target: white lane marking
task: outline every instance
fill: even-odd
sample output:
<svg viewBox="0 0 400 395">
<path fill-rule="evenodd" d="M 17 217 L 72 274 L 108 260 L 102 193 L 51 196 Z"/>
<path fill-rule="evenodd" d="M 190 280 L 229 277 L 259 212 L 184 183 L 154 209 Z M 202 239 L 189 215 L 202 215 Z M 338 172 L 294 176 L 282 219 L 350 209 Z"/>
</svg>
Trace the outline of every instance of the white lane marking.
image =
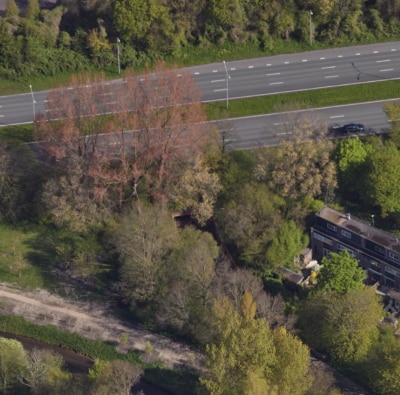
<svg viewBox="0 0 400 395">
<path fill-rule="evenodd" d="M 328 69 L 333 69 L 337 67 L 335 66 L 324 66 L 326 67 L 321 67 L 321 70 Z"/>
<path fill-rule="evenodd" d="M 325 57 L 321 57 L 320 60 L 325 60 Z"/>
<path fill-rule="evenodd" d="M 279 72 L 275 72 L 277 73 L 271 73 L 265 75 L 267 76 L 273 76 L 282 74 Z"/>
<path fill-rule="evenodd" d="M 225 79 L 220 79 L 218 80 L 211 80 L 211 83 L 219 82 L 223 82 L 227 80 Z"/>
<path fill-rule="evenodd" d="M 179 77 L 182 77 L 182 74 L 178 74 L 175 76 Z"/>
<path fill-rule="evenodd" d="M 266 64 L 267 67 L 270 67 L 272 65 L 270 64 Z"/>
<path fill-rule="evenodd" d="M 387 59 L 383 60 L 379 60 L 375 62 L 377 63 L 381 63 L 388 62 L 392 61 L 390 59 Z"/>
<path fill-rule="evenodd" d="M 324 78 L 326 79 L 331 78 L 336 78 L 340 76 L 338 75 L 333 75 L 329 76 L 325 76 Z"/>
<path fill-rule="evenodd" d="M 308 60 L 307 59 L 303 59 L 302 62 L 307 62 Z"/>
<path fill-rule="evenodd" d="M 200 74 L 200 72 L 196 72 L 193 74 L 198 75 Z"/>
<path fill-rule="evenodd" d="M 236 69 L 237 68 L 233 67 L 229 69 L 232 71 L 235 71 Z"/>
<path fill-rule="evenodd" d="M 2 117 L 4 117 L 4 115 L 0 115 L 0 119 Z"/>
<path fill-rule="evenodd" d="M 283 82 L 273 82 L 268 85 L 274 85 L 283 84 Z"/>
<path fill-rule="evenodd" d="M 382 69 L 384 70 L 380 70 L 380 72 L 394 71 L 394 69 Z"/>
<path fill-rule="evenodd" d="M 139 78 L 141 79 L 138 81 L 143 82 L 146 80 L 144 78 Z"/>
<path fill-rule="evenodd" d="M 274 126 L 278 126 L 283 125 L 285 124 L 282 122 L 277 122 L 279 123 L 274 123 Z"/>
<path fill-rule="evenodd" d="M 284 64 L 290 64 L 290 62 L 289 61 L 285 61 Z"/>
<path fill-rule="evenodd" d="M 73 90 L 75 88 L 71 87 L 68 87 L 67 90 Z"/>
<path fill-rule="evenodd" d="M 354 54 L 357 56 L 358 56 L 362 55 L 359 53 Z"/>
<path fill-rule="evenodd" d="M 398 49 L 391 49 L 391 52 L 393 52 L 397 50 Z"/>
<path fill-rule="evenodd" d="M 379 53 L 379 51 L 373 51 L 374 55 L 375 54 Z"/>
<path fill-rule="evenodd" d="M 255 67 L 253 65 L 249 65 L 248 68 L 251 69 Z"/>
<path fill-rule="evenodd" d="M 338 58 L 343 58 L 343 55 L 338 55 Z"/>
<path fill-rule="evenodd" d="M 277 135 L 283 135 L 292 134 L 292 132 L 284 132 L 280 133 L 275 134 Z"/>
<path fill-rule="evenodd" d="M 343 116 L 345 115 L 337 115 L 335 116 L 330 116 L 330 119 L 341 118 L 345 117 Z"/>
<path fill-rule="evenodd" d="M 219 71 L 217 70 L 212 70 L 213 73 L 217 73 Z"/>
<path fill-rule="evenodd" d="M 226 88 L 221 88 L 223 89 L 215 89 L 214 92 L 226 91 Z"/>
</svg>

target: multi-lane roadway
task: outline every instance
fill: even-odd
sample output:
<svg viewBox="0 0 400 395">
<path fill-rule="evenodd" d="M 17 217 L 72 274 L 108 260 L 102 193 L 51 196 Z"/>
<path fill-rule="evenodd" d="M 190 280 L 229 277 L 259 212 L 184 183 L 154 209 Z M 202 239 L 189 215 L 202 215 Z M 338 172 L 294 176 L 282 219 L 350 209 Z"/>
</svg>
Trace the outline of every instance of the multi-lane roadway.
<svg viewBox="0 0 400 395">
<path fill-rule="evenodd" d="M 400 79 L 400 42 L 393 42 L 361 46 L 312 51 L 301 53 L 235 61 L 224 63 L 222 59 L 216 63 L 192 67 L 187 69 L 203 92 L 202 100 L 206 102 L 269 95 L 280 93 L 373 82 Z M 28 85 L 26 93 L 12 96 L 0 96 L 0 126 L 32 122 L 34 114 L 46 113 L 47 91 L 37 92 Z M 340 124 L 352 122 L 362 122 L 369 128 L 381 130 L 388 128 L 388 122 L 383 112 L 381 103 L 336 107 L 318 111 L 319 116 L 330 124 Z M 247 134 L 255 133 L 254 139 L 261 143 L 265 134 L 281 136 L 287 132 L 287 121 L 283 120 L 284 114 L 276 114 L 263 117 L 253 117 L 233 121 L 236 130 L 241 130 L 244 138 Z"/>
</svg>

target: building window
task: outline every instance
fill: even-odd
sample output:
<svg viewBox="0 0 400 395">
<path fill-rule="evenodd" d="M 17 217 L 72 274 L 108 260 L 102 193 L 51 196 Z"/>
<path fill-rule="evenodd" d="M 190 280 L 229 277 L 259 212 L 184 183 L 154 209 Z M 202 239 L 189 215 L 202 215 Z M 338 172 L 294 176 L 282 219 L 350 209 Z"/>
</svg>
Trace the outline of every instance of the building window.
<svg viewBox="0 0 400 395">
<path fill-rule="evenodd" d="M 389 258 L 390 258 L 396 261 L 399 261 L 400 259 L 399 255 L 394 253 L 390 251 L 389 252 Z"/>
<path fill-rule="evenodd" d="M 332 230 L 330 231 L 336 232 L 337 229 L 336 226 L 333 225 L 329 223 L 327 223 L 327 229 Z"/>
<path fill-rule="evenodd" d="M 374 247 L 375 251 L 381 254 L 384 254 L 385 252 L 384 248 L 381 247 L 377 245 L 374 245 Z"/>
<path fill-rule="evenodd" d="M 341 231 L 341 235 L 349 239 L 351 239 L 351 233 L 347 231 L 342 229 Z"/>
<path fill-rule="evenodd" d="M 392 268 L 388 266 L 385 267 L 385 272 L 388 273 L 389 273 L 397 277 L 400 277 L 400 271 Z M 390 275 L 389 277 L 391 277 Z"/>
<path fill-rule="evenodd" d="M 332 240 L 329 239 L 323 236 L 318 233 L 314 232 L 313 234 L 315 239 L 332 246 L 333 243 Z"/>
<path fill-rule="evenodd" d="M 356 251 L 353 250 L 345 246 L 338 243 L 337 248 L 338 251 L 342 251 L 345 250 L 351 255 L 354 257 L 357 257 L 357 255 Z"/>
<path fill-rule="evenodd" d="M 331 251 L 325 248 L 323 248 L 323 256 L 325 256 L 323 257 L 328 256 Z"/>
</svg>

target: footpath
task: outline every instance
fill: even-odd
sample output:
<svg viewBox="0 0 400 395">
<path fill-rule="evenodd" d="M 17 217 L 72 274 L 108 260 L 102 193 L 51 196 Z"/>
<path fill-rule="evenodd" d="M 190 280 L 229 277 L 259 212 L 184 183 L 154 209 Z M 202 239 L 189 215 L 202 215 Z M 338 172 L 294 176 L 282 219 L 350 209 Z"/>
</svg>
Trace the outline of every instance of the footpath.
<svg viewBox="0 0 400 395">
<path fill-rule="evenodd" d="M 162 361 L 165 367 L 186 367 L 201 371 L 204 365 L 204 356 L 195 349 L 144 329 L 137 328 L 122 321 L 115 316 L 115 307 L 111 303 L 89 302 L 69 299 L 67 300 L 44 290 L 37 290 L 28 292 L 16 289 L 5 283 L 0 283 L 0 314 L 4 314 L 20 316 L 37 325 L 53 325 L 59 328 L 80 334 L 82 337 L 115 343 L 120 351 L 134 350 L 146 354 L 151 347 L 151 359 Z"/>
</svg>

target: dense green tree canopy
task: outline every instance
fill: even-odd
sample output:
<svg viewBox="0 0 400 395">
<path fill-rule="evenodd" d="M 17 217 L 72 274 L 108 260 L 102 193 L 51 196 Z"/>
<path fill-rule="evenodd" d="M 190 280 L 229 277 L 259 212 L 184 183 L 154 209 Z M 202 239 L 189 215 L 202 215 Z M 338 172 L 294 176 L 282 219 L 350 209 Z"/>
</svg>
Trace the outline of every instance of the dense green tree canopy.
<svg viewBox="0 0 400 395">
<path fill-rule="evenodd" d="M 86 1 L 64 0 L 61 7 L 56 7 L 58 18 L 53 18 L 57 41 L 51 46 L 38 42 L 26 32 L 21 32 L 19 28 L 25 19 L 43 28 L 55 10 L 40 10 L 38 0 L 27 0 L 26 14 L 21 18 L 16 15 L 20 13 L 13 0 L 9 4 L 4 18 L 9 25 L 4 40 L 13 42 L 17 37 L 20 42 L 30 41 L 29 46 L 34 47 L 37 43 L 35 62 L 31 58 L 29 68 L 21 62 L 14 62 L 15 72 L 4 66 L 10 63 L 10 55 L 4 56 L 0 48 L 0 75 L 7 78 L 16 79 L 26 75 L 49 74 L 82 70 L 89 66 L 86 60 L 90 60 L 90 66 L 116 72 L 117 36 L 120 40 L 121 64 L 123 68 L 146 64 L 169 55 L 185 57 L 187 45 L 207 47 L 216 44 L 235 43 L 239 44 L 250 43 L 253 48 L 259 47 L 267 52 L 281 45 L 281 40 L 292 40 L 300 42 L 309 40 L 309 9 L 313 10 L 313 38 L 323 43 L 369 42 L 374 38 L 396 37 L 399 31 L 399 15 L 397 1 L 389 2 L 378 0 L 373 2 L 333 0 L 310 1 L 292 0 L 281 2 L 274 0 L 195 1 L 149 0 L 90 0 Z M 107 38 L 101 44 L 105 51 L 93 53 L 93 29 L 98 28 L 101 23 Z M 14 47 L 16 51 L 15 56 L 24 59 L 26 50 L 22 44 Z M 72 38 L 66 47 L 65 33 Z"/>
<path fill-rule="evenodd" d="M 311 384 L 311 378 L 308 373 L 310 360 L 309 349 L 297 338 L 289 333 L 282 327 L 272 331 L 265 319 L 254 319 L 256 307 L 250 292 L 244 292 L 240 311 L 239 313 L 225 297 L 215 302 L 213 310 L 214 322 L 213 328 L 214 334 L 214 341 L 208 345 L 206 351 L 208 372 L 202 375 L 201 381 L 211 395 L 250 394 L 262 395 L 268 393 L 280 395 L 304 395 Z"/>
<path fill-rule="evenodd" d="M 327 256 L 323 258 L 317 285 L 315 289 L 317 291 L 328 291 L 340 294 L 344 294 L 351 290 L 361 289 L 366 276 L 363 270 L 359 265 L 357 260 L 353 257 L 345 250 L 339 253 L 331 253 Z"/>
<path fill-rule="evenodd" d="M 400 212 L 400 153 L 396 146 L 392 143 L 388 143 L 380 149 L 375 150 L 369 157 L 367 164 L 367 173 L 365 182 L 363 198 L 370 204 L 379 207 L 382 215 Z"/>
<path fill-rule="evenodd" d="M 336 154 L 336 158 L 338 165 L 340 180 L 340 184 L 343 189 L 347 189 L 354 190 L 360 183 L 360 178 L 362 174 L 365 174 L 365 170 L 363 166 L 367 158 L 371 153 L 373 149 L 371 145 L 363 142 L 358 137 L 354 137 L 341 140 Z"/>
<path fill-rule="evenodd" d="M 384 395 L 396 395 L 400 393 L 400 342 L 397 336 L 393 334 L 392 328 L 382 328 L 379 340 L 373 346 L 369 355 L 369 359 L 365 364 L 364 373 L 372 389 L 378 393 Z"/>
<path fill-rule="evenodd" d="M 208 374 L 200 380 L 212 395 L 236 395 L 247 393 L 255 382 L 264 389 L 264 393 L 269 388 L 272 371 L 272 367 L 275 362 L 275 352 L 270 329 L 265 320 L 255 320 L 247 316 L 241 316 L 233 307 L 226 298 L 216 302 L 214 306 L 216 341 L 209 345 L 206 350 Z"/>
<path fill-rule="evenodd" d="M 273 239 L 270 247 L 267 252 L 267 257 L 272 267 L 279 267 L 288 265 L 293 263 L 294 258 L 299 256 L 302 248 L 308 245 L 308 239 L 301 230 L 296 225 L 294 221 L 290 220 L 291 221 L 284 222 Z"/>
<path fill-rule="evenodd" d="M 340 363 L 349 365 L 364 361 L 371 347 L 378 338 L 378 325 L 383 316 L 383 309 L 379 298 L 372 287 L 365 287 L 360 289 L 354 289 L 342 294 L 331 292 L 321 292 L 313 294 L 308 300 L 301 312 L 299 324 L 302 329 L 302 333 L 308 344 L 326 352 L 335 360 Z"/>
</svg>

